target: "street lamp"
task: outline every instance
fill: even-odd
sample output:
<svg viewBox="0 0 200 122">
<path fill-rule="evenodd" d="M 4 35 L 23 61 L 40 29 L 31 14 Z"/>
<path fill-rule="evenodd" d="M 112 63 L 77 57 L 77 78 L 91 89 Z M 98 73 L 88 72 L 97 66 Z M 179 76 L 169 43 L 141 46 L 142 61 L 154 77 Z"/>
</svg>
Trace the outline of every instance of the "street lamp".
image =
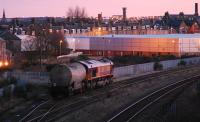
<svg viewBox="0 0 200 122">
<path fill-rule="evenodd" d="M 49 29 L 49 33 L 52 33 L 53 32 L 52 29 Z"/>
<path fill-rule="evenodd" d="M 173 48 L 174 51 L 174 55 L 175 53 L 175 40 L 172 40 L 174 50 Z"/>
<path fill-rule="evenodd" d="M 60 47 L 60 56 L 61 54 L 61 48 L 63 41 L 61 40 L 59 41 Z"/>
</svg>

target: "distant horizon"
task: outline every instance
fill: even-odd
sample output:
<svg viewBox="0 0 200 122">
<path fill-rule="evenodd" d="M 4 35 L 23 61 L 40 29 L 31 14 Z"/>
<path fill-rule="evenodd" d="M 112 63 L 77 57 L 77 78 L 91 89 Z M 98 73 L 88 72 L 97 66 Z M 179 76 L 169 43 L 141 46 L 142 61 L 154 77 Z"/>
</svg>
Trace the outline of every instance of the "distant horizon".
<svg viewBox="0 0 200 122">
<path fill-rule="evenodd" d="M 19 17 L 21 16 L 17 17 L 8 17 L 6 16 L 7 19 L 20 18 L 46 18 L 44 17 L 49 18 L 68 18 L 65 16 L 29 16 Z M 164 16 L 164 12 L 163 15 L 153 16 L 136 16 L 138 17 L 133 16 L 127 17 L 130 18 L 136 18 L 149 17 L 160 17 Z M 86 18 L 92 18 L 90 17 L 97 18 L 99 17 L 95 16 L 97 17 L 89 16 Z M 108 17 L 112 17 L 113 15 L 109 16 L 102 16 L 106 18 Z M 2 14 L 0 14 L 0 19 L 2 19 Z M 176 14 L 175 12 L 174 14 Z M 178 12 L 177 14 L 179 14 Z M 116 15 L 115 13 L 114 15 Z"/>
<path fill-rule="evenodd" d="M 179 14 L 179 12 L 183 12 L 186 14 L 194 14 L 194 5 L 196 2 L 199 3 L 199 10 L 200 8 L 200 0 L 169 0 L 165 1 L 155 0 L 148 1 L 150 0 L 109 0 L 111 1 L 105 0 L 101 0 L 96 1 L 92 0 L 44 0 L 20 0 L 20 2 L 17 0 L 0 0 L 1 1 L 0 8 L 0 18 L 2 17 L 3 9 L 5 9 L 7 19 L 8 18 L 15 18 L 48 17 L 66 17 L 66 13 L 68 9 L 68 8 L 72 7 L 73 8 L 77 6 L 81 8 L 85 8 L 89 17 L 97 17 L 98 13 L 103 13 L 103 17 L 110 17 L 113 15 L 122 15 L 122 7 L 127 7 L 127 17 L 146 17 L 163 16 L 166 11 L 167 11 L 171 14 Z"/>
</svg>

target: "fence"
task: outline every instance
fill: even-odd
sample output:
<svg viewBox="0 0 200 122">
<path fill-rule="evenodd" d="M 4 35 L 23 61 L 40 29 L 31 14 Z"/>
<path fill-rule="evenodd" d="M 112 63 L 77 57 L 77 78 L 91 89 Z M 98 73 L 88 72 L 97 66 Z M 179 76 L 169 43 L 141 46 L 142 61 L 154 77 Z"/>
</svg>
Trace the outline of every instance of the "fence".
<svg viewBox="0 0 200 122">
<path fill-rule="evenodd" d="M 30 84 L 41 85 L 47 85 L 49 80 L 49 74 L 46 72 L 26 72 L 18 71 L 14 71 L 12 72 L 6 72 L 4 75 L 5 78 L 16 77 L 14 78 L 18 79 L 17 85 L 18 83 L 18 85 L 30 83 Z"/>
<path fill-rule="evenodd" d="M 140 64 L 127 66 L 123 67 L 119 67 L 114 69 L 114 77 L 117 78 L 126 76 L 131 75 L 137 75 L 142 73 L 146 73 L 154 71 L 154 62 L 152 62 L 150 63 Z M 174 60 L 162 61 L 159 63 L 163 65 L 163 69 L 166 70 L 168 69 L 177 67 L 179 62 L 181 61 L 179 60 L 184 60 L 188 65 L 191 64 L 196 64 L 200 63 L 200 57 L 196 57 L 192 58 L 180 59 Z"/>
<path fill-rule="evenodd" d="M 153 67 L 154 63 L 147 63 L 143 64 L 133 65 L 123 67 L 119 67 L 114 69 L 114 77 L 117 78 L 130 75 L 136 75 L 142 73 L 149 72 L 153 71 Z"/>
<path fill-rule="evenodd" d="M 14 84 L 10 84 L 10 85 L 0 88 L 0 98 L 4 96 L 4 92 L 6 91 L 10 93 L 11 94 L 15 93 L 14 92 L 15 85 Z"/>
<path fill-rule="evenodd" d="M 12 76 L 17 78 L 19 82 L 17 83 L 22 84 L 29 83 L 39 85 L 47 85 L 49 81 L 49 76 L 47 72 L 23 72 L 17 71 L 19 72 L 9 72 L 5 73 L 5 77 L 6 77 L 10 78 L 8 77 Z M 131 75 L 133 76 L 136 75 L 143 73 L 146 73 L 154 71 L 154 62 L 149 63 L 141 64 L 126 66 L 122 67 L 118 67 L 114 69 L 114 77 L 117 78 L 123 77 Z M 180 59 L 177 59 L 178 60 L 173 60 L 163 61 L 159 62 L 163 65 L 163 69 L 166 70 L 168 69 L 177 67 L 180 60 Z M 188 64 L 195 64 L 200 63 L 200 57 L 196 57 L 192 58 L 182 59 L 181 60 L 183 60 Z"/>
</svg>

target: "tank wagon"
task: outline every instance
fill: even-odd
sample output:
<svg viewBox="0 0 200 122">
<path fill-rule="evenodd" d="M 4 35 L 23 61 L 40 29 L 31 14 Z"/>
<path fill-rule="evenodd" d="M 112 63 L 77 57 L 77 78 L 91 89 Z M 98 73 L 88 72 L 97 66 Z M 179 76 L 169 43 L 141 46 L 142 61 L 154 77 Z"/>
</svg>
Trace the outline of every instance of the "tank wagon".
<svg viewBox="0 0 200 122">
<path fill-rule="evenodd" d="M 87 89 L 91 89 L 96 87 L 99 86 L 103 86 L 112 82 L 113 72 L 113 62 L 107 59 L 103 59 L 99 60 L 92 60 L 80 61 L 75 63 L 67 64 L 60 64 L 56 66 L 51 70 L 50 75 L 50 86 L 51 94 L 53 95 L 62 94 L 67 95 L 76 91 L 81 91 L 81 92 Z"/>
</svg>

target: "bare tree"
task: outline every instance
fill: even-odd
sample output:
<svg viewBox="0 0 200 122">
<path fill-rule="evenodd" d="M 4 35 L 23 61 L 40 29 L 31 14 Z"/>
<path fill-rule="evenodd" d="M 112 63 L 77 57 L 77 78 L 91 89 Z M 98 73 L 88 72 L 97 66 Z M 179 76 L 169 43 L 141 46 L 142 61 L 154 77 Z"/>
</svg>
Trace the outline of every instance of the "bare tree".
<svg viewBox="0 0 200 122">
<path fill-rule="evenodd" d="M 34 29 L 35 29 L 36 43 L 36 52 L 38 52 L 40 61 L 40 65 L 42 66 L 42 58 L 44 58 L 44 56 L 47 56 L 47 52 L 46 54 L 47 50 L 49 41 L 48 37 L 50 33 L 49 31 L 49 27 L 46 25 L 36 25 Z"/>
<path fill-rule="evenodd" d="M 78 18 L 76 19 L 80 18 L 81 10 L 77 5 L 76 8 L 75 7 L 74 12 L 75 18 Z"/>
<path fill-rule="evenodd" d="M 78 6 L 74 7 L 76 8 L 69 8 L 67 12 L 67 17 L 72 18 L 76 18 L 77 19 L 82 18 L 86 18 L 87 17 L 87 13 L 85 9 L 86 8 L 81 8 Z"/>
<path fill-rule="evenodd" d="M 60 32 L 55 32 L 51 33 L 49 37 L 50 41 L 49 45 L 50 47 L 49 52 L 52 53 L 48 55 L 54 55 L 52 56 L 59 55 L 60 51 L 59 53 L 60 49 L 62 53 L 60 54 L 64 55 L 69 53 L 69 50 L 66 42 L 65 41 L 64 34 Z"/>
<path fill-rule="evenodd" d="M 60 31 L 55 31 L 51 32 L 50 30 L 50 26 L 48 24 L 44 25 L 37 24 L 33 27 L 33 31 L 35 31 L 35 38 L 34 42 L 30 40 L 27 40 L 25 49 L 30 50 L 32 51 L 27 52 L 27 60 L 28 58 L 30 59 L 29 61 L 33 62 L 32 59 L 34 59 L 35 61 L 39 61 L 42 68 L 42 60 L 45 59 L 49 59 L 47 58 L 58 56 L 60 53 L 60 49 L 63 55 L 64 54 L 68 54 L 69 52 L 67 45 L 64 40 L 64 34 Z M 30 57 L 30 55 L 33 55 L 34 53 L 34 56 Z M 36 60 L 35 59 L 36 56 Z"/>
<path fill-rule="evenodd" d="M 82 8 L 80 16 L 82 18 L 86 18 L 87 17 L 87 13 L 85 8 Z"/>
<path fill-rule="evenodd" d="M 74 12 L 73 8 L 69 8 L 67 12 L 67 17 L 71 18 L 71 20 L 74 16 Z"/>
</svg>

